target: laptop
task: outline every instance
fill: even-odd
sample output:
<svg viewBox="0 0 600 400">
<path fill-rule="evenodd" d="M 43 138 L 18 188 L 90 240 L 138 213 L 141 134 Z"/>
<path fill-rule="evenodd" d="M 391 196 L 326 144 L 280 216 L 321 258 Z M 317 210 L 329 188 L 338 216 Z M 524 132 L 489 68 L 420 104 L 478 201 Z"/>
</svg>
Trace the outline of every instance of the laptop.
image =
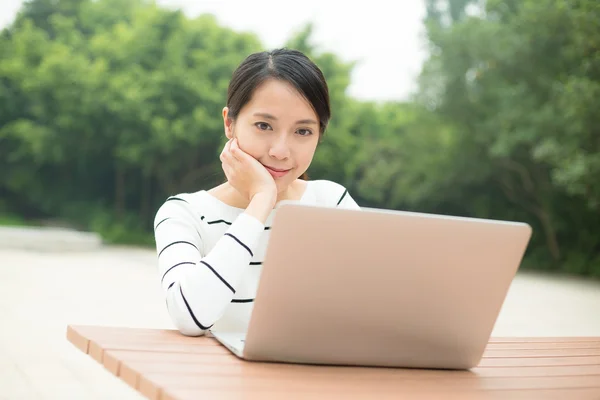
<svg viewBox="0 0 600 400">
<path fill-rule="evenodd" d="M 288 203 L 279 208 L 274 218 L 253 310 L 246 332 L 211 332 L 216 339 L 242 360 L 325 365 L 366 366 L 464 370 L 476 367 L 480 361 L 512 281 L 519 267 L 533 231 L 527 223 L 479 219 L 376 209 L 349 210 Z"/>
</svg>

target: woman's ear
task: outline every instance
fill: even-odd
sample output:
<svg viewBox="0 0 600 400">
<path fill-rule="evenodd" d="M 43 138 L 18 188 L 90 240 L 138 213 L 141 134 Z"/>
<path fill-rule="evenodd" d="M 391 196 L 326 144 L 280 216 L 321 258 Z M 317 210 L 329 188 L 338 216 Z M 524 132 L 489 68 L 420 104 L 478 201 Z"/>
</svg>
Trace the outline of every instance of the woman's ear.
<svg viewBox="0 0 600 400">
<path fill-rule="evenodd" d="M 224 107 L 222 112 L 224 123 L 224 128 L 225 134 L 228 139 L 232 139 L 233 137 L 233 122 L 229 116 L 229 111 L 228 107 Z"/>
</svg>

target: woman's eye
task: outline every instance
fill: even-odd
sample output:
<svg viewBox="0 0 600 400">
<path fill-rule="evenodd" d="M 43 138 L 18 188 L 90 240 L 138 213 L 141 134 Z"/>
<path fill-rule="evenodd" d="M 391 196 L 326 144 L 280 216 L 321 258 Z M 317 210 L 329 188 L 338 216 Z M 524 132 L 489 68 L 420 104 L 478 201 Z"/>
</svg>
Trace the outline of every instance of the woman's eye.
<svg viewBox="0 0 600 400">
<path fill-rule="evenodd" d="M 262 122 L 259 122 L 254 125 L 260 130 L 266 130 L 270 129 L 270 125 L 266 123 Z"/>
<path fill-rule="evenodd" d="M 296 132 L 298 133 L 302 136 L 307 136 L 312 134 L 312 131 L 311 131 L 307 129 L 300 129 Z"/>
</svg>

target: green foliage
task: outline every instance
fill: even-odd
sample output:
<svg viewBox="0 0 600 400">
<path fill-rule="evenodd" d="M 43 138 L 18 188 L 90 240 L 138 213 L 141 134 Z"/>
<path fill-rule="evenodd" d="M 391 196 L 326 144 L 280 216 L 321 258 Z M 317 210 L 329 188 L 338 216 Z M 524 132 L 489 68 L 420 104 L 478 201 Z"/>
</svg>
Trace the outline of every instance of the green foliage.
<svg viewBox="0 0 600 400">
<path fill-rule="evenodd" d="M 461 148 L 461 157 L 480 173 L 475 198 L 465 199 L 470 206 L 476 201 L 488 205 L 486 212 L 480 209 L 478 215 L 505 218 L 517 216 L 531 223 L 536 229 L 529 258 L 550 268 L 578 274 L 600 274 L 596 260 L 600 251 L 600 235 L 592 231 L 598 226 L 600 207 L 598 191 L 600 144 L 598 140 L 600 69 L 598 50 L 600 34 L 600 8 L 596 2 L 582 0 L 574 2 L 563 0 L 524 1 L 492 0 L 471 17 L 464 12 L 456 13 L 456 7 L 465 7 L 470 2 L 450 0 L 431 2 L 428 22 L 431 56 L 423 69 L 419 101 L 455 128 L 454 135 Z M 455 15 L 450 18 L 439 9 L 454 9 Z M 490 191 L 499 194 L 501 201 L 490 198 Z M 435 8 L 433 3 L 447 3 L 450 7 Z M 465 186 L 459 183 L 458 190 L 466 190 Z M 463 171 L 468 177 L 473 172 Z"/>
<path fill-rule="evenodd" d="M 113 216 L 113 221 L 125 221 L 125 216 L 133 213 L 137 216 L 123 223 L 125 228 L 148 229 L 157 206 L 170 192 L 192 190 L 215 174 L 214 161 L 222 135 L 222 125 L 218 117 L 224 104 L 227 85 L 233 70 L 246 55 L 261 48 L 257 38 L 249 34 L 240 34 L 218 25 L 213 17 L 203 16 L 190 21 L 180 13 L 162 9 L 149 2 L 133 1 L 36 1 L 27 3 L 13 25 L 7 29 L 2 40 L 0 70 L 0 117 L 1 187 L 26 209 L 33 209 L 43 214 L 73 219 L 87 227 L 99 226 L 88 214 L 98 207 Z"/>
<path fill-rule="evenodd" d="M 15 215 L 9 214 L 11 215 L 4 215 L 0 214 L 0 226 L 25 226 L 29 225 L 27 223 L 22 217 Z"/>
<path fill-rule="evenodd" d="M 290 38 L 286 46 L 304 51 L 321 67 L 329 83 L 333 115 L 308 174 L 314 179 L 324 178 L 341 182 L 365 206 L 524 221 L 534 226 L 534 236 L 523 267 L 600 277 L 600 140 L 600 5 L 595 0 L 425 0 L 428 15 L 425 19 L 430 53 L 419 78 L 419 90 L 411 102 L 363 102 L 346 95 L 355 62 L 319 50 L 311 41 L 313 27 L 309 24 Z M 0 214 L 20 217 L 0 218 L 0 223 L 24 223 L 30 219 L 59 218 L 79 227 L 101 233 L 107 242 L 152 245 L 152 219 L 157 208 L 168 195 L 210 187 L 223 180 L 218 157 L 224 139 L 221 114 L 231 73 L 246 55 L 264 48 L 256 36 L 220 26 L 210 14 L 191 19 L 177 11 L 166 10 L 147 0 L 29 0 L 11 25 L 0 34 Z"/>
</svg>

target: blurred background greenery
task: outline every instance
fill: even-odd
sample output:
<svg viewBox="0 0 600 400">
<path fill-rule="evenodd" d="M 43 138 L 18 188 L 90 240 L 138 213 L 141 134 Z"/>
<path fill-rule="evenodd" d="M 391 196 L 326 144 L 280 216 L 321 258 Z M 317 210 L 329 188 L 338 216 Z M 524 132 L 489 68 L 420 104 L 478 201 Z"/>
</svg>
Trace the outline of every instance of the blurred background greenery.
<svg viewBox="0 0 600 400">
<path fill-rule="evenodd" d="M 406 101 L 365 101 L 347 94 L 354 63 L 344 61 L 334 52 L 320 52 L 311 42 L 311 23 L 290 37 L 286 46 L 304 51 L 317 62 L 329 81 L 334 117 L 309 171 L 311 179 L 330 179 L 344 184 L 362 206 L 530 222 L 535 231 L 522 268 L 600 277 L 600 3 L 596 0 L 424 0 L 427 6 L 426 25 L 428 52 L 414 97 Z M 16 17 L 0 34 L 0 224 L 59 224 L 100 233 L 107 242 L 152 245 L 152 221 L 156 210 L 168 195 L 208 188 L 223 181 L 218 158 L 224 139 L 220 115 L 232 71 L 248 54 L 265 48 L 256 35 L 221 26 L 211 14 L 193 18 L 142 0 L 33 0 L 25 3 Z"/>
</svg>

